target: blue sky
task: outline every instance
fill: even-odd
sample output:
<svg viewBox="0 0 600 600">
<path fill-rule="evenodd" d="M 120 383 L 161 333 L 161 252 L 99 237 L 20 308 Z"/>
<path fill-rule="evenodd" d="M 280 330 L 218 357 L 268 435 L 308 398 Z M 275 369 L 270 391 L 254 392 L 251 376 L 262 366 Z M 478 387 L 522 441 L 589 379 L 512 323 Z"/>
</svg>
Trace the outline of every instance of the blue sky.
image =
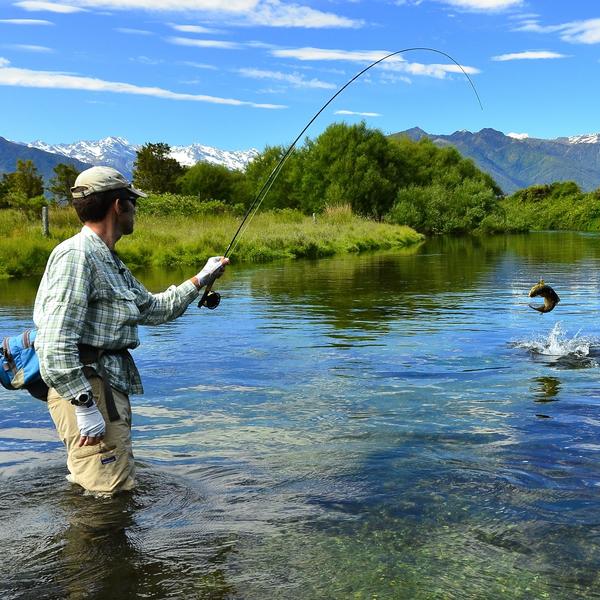
<svg viewBox="0 0 600 600">
<path fill-rule="evenodd" d="M 416 125 L 434 134 L 491 127 L 505 132 L 547 138 L 600 131 L 600 4 L 595 0 L 302 0 L 295 2 L 275 0 L 0 0 L 0 136 L 19 141 L 71 142 L 119 135 L 134 143 L 166 142 L 172 145 L 199 143 L 230 150 L 290 143 L 319 108 L 354 74 L 386 53 L 417 46 L 433 47 L 454 57 L 470 75 L 485 107 L 482 112 L 466 79 L 444 56 L 417 50 L 376 66 L 341 94 L 306 132 L 314 138 L 331 122 L 365 122 L 390 134 Z"/>
</svg>

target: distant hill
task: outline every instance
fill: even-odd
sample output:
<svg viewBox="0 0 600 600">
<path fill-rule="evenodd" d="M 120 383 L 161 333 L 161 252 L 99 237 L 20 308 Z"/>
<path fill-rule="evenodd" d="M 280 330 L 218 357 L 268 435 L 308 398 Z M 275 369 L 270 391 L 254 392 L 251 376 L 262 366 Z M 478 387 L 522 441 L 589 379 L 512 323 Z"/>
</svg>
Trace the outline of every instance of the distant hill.
<svg viewBox="0 0 600 600">
<path fill-rule="evenodd" d="M 59 155 L 6 140 L 6 139 L 0 136 L 0 176 L 4 173 L 14 172 L 16 170 L 17 160 L 31 160 L 47 183 L 54 175 L 53 168 L 60 163 L 71 164 L 76 168 L 81 171 L 92 165 L 76 159 L 66 157 L 63 155 Z"/>
<path fill-rule="evenodd" d="M 473 159 L 479 168 L 490 174 L 505 193 L 512 193 L 517 190 L 534 185 L 570 180 L 574 181 L 585 191 L 590 191 L 600 187 L 600 134 L 544 139 L 510 136 L 490 128 L 485 128 L 478 132 L 458 131 L 450 135 L 430 134 L 417 127 L 389 136 L 395 138 L 406 136 L 415 140 L 427 137 L 439 146 L 453 145 L 462 155 Z"/>
</svg>

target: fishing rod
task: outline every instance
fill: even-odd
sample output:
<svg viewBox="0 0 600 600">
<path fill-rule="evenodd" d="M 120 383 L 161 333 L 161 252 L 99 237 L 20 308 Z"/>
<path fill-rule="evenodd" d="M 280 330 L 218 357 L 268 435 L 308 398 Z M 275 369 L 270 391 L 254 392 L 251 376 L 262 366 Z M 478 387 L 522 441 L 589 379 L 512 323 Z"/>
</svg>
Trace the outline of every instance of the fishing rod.
<svg viewBox="0 0 600 600">
<path fill-rule="evenodd" d="M 481 100 L 473 82 L 462 66 L 452 56 L 445 52 L 431 47 L 412 47 L 390 53 L 373 62 L 355 75 L 349 80 L 334 94 L 328 100 L 315 114 L 297 136 L 287 149 L 258 192 L 246 212 L 223 256 L 225 258 L 231 255 L 235 249 L 243 233 L 256 213 L 297 143 L 307 130 L 323 111 L 350 85 L 365 73 L 380 63 L 394 56 L 413 51 L 427 51 L 439 54 L 447 58 L 457 66 L 467 79 L 473 91 L 482 111 L 483 107 Z M 210 309 L 215 309 L 220 301 L 220 295 L 212 290 L 212 284 L 207 287 L 197 307 L 205 306 Z"/>
</svg>

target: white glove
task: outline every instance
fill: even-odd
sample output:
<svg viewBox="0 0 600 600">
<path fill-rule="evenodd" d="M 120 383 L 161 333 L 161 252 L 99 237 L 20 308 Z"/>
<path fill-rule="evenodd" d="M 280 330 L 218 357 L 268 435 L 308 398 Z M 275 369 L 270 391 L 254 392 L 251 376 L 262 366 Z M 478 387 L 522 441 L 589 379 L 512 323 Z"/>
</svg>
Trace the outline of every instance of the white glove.
<svg viewBox="0 0 600 600">
<path fill-rule="evenodd" d="M 206 264 L 200 272 L 196 276 L 201 287 L 211 284 L 224 273 L 225 265 L 229 263 L 229 259 L 219 256 L 209 258 Z"/>
<path fill-rule="evenodd" d="M 77 423 L 81 436 L 86 437 L 98 437 L 104 435 L 105 431 L 105 420 L 95 404 L 94 404 L 88 408 L 84 406 L 76 406 L 75 409 Z"/>
</svg>

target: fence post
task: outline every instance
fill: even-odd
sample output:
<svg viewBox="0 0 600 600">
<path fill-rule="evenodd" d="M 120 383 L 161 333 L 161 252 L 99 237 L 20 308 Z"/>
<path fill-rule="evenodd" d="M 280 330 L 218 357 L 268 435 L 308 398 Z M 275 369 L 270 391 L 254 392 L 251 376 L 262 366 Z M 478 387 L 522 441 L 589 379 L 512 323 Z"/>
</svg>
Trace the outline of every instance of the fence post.
<svg viewBox="0 0 600 600">
<path fill-rule="evenodd" d="M 49 211 L 48 206 L 43 206 L 42 209 L 42 229 L 44 237 L 49 237 Z"/>
</svg>

